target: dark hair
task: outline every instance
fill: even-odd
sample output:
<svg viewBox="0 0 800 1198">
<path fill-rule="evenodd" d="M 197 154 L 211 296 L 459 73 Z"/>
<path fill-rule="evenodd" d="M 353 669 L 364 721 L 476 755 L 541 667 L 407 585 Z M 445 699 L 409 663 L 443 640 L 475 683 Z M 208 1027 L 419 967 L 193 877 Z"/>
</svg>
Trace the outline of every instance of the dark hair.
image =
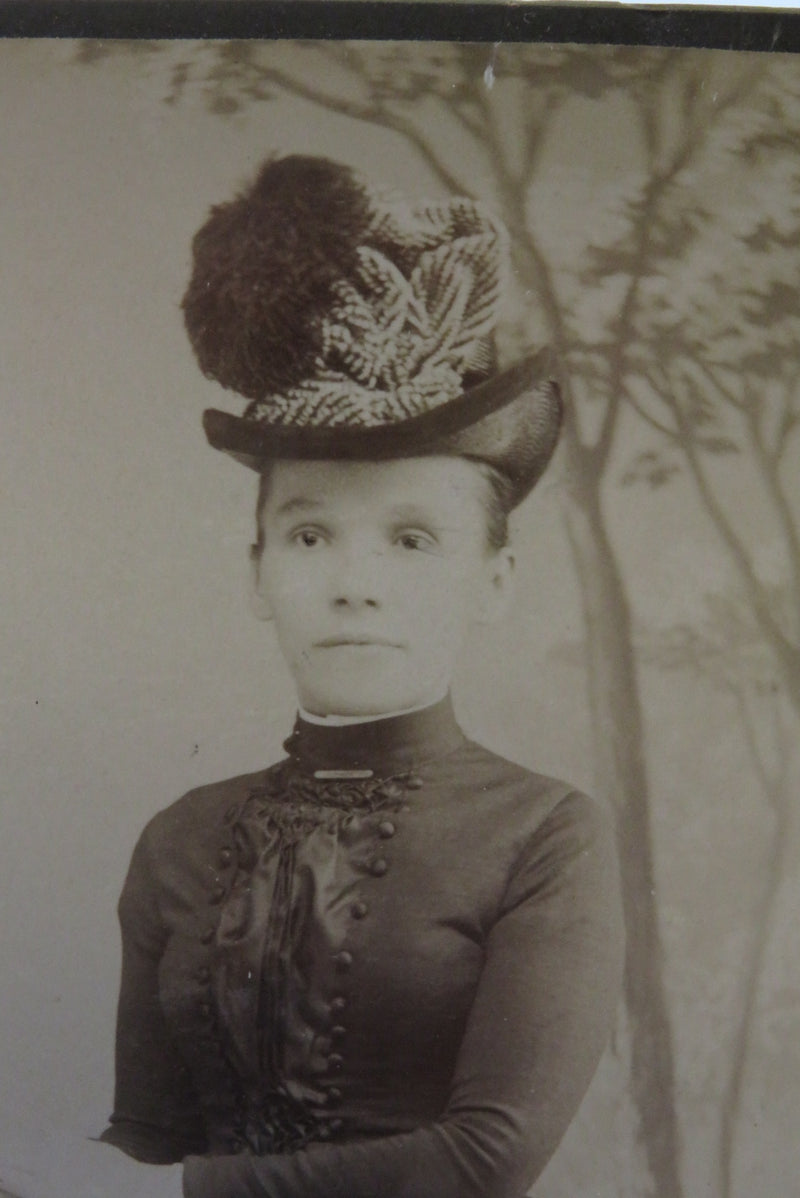
<svg viewBox="0 0 800 1198">
<path fill-rule="evenodd" d="M 261 515 L 269 494 L 272 466 L 272 462 L 265 462 L 260 472 L 255 512 L 256 528 L 256 538 L 250 550 L 255 557 L 260 557 L 264 547 L 264 533 Z"/>
<path fill-rule="evenodd" d="M 509 539 L 508 517 L 513 505 L 513 487 L 510 479 L 504 474 L 488 463 L 476 459 L 472 459 L 487 484 L 482 501 L 487 522 L 487 541 L 490 549 L 496 552 L 507 546 Z"/>
<path fill-rule="evenodd" d="M 465 459 L 474 464 L 486 484 L 480 500 L 485 513 L 487 544 L 490 550 L 497 552 L 508 544 L 509 537 L 508 518 L 512 505 L 513 486 L 510 479 L 494 467 L 478 459 Z M 265 462 L 260 474 L 256 505 L 256 539 L 251 549 L 255 556 L 260 556 L 264 546 L 264 536 L 261 514 L 269 494 L 272 462 Z"/>
</svg>

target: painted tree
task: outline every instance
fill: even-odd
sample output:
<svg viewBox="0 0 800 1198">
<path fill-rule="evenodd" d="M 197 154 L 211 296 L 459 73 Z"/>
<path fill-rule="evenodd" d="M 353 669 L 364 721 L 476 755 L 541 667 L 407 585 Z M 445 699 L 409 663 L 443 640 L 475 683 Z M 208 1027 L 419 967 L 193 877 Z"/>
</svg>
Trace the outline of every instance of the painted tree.
<svg viewBox="0 0 800 1198">
<path fill-rule="evenodd" d="M 689 211 L 705 213 L 692 233 L 694 252 L 681 259 L 665 253 L 654 264 L 636 326 L 637 351 L 631 355 L 624 386 L 630 402 L 656 436 L 629 469 L 625 479 L 662 487 L 686 472 L 728 555 L 740 589 L 739 598 L 713 596 L 705 629 L 672 629 L 658 646 L 657 661 L 704 674 L 734 697 L 753 766 L 767 806 L 771 831 L 771 869 L 762 887 L 741 972 L 740 1010 L 726 1098 L 721 1110 L 720 1193 L 727 1198 L 734 1192 L 735 1135 L 741 1109 L 749 1045 L 753 1039 L 764 960 L 773 934 L 780 889 L 800 861 L 800 817 L 786 770 L 800 731 L 800 491 L 797 485 L 800 417 L 800 172 L 796 149 L 800 135 L 800 72 L 790 60 L 777 60 L 752 94 L 746 113 L 735 114 L 719 131 L 702 176 L 693 178 L 683 199 Z M 738 526 L 730 498 L 744 477 L 759 514 L 750 531 Z M 702 194 L 713 200 L 718 178 L 727 178 L 726 203 L 712 213 Z M 597 259 L 591 268 L 605 274 L 609 263 Z M 794 715 L 787 732 L 787 710 Z"/>
<path fill-rule="evenodd" d="M 797 718 L 775 660 L 748 597 L 740 592 L 706 594 L 703 615 L 699 620 L 637 631 L 637 654 L 641 662 L 665 671 L 678 671 L 708 684 L 732 703 L 753 773 L 760 786 L 769 834 L 769 869 L 763 877 L 731 988 L 735 990 L 735 1012 L 724 1094 L 714 1094 L 720 1117 L 717 1169 L 719 1198 L 732 1198 L 735 1190 L 736 1141 L 742 1114 L 749 1055 L 763 998 L 764 963 L 774 934 L 778 896 L 788 871 L 792 851 L 790 831 L 795 803 L 791 767 L 797 741 Z M 775 585 L 769 602 L 775 612 L 785 608 L 785 586 Z"/>
<path fill-rule="evenodd" d="M 519 286 L 528 303 L 528 337 L 546 337 L 558 352 L 569 413 L 564 436 L 564 514 L 580 586 L 586 629 L 586 658 L 598 789 L 617 806 L 629 949 L 625 988 L 632 1047 L 631 1084 L 650 1173 L 658 1198 L 679 1198 L 681 1188 L 670 1024 L 664 994 L 642 720 L 630 611 L 624 580 L 604 511 L 604 497 L 623 413 L 638 402 L 634 381 L 657 351 L 645 327 L 653 312 L 652 280 L 663 274 L 665 259 L 683 261 L 705 230 L 709 196 L 698 197 L 689 185 L 690 178 L 766 70 L 763 61 L 747 56 L 723 62 L 702 52 L 610 48 L 412 44 L 282 43 L 230 43 L 167 51 L 172 57 L 168 102 L 177 104 L 188 87 L 201 87 L 211 110 L 225 116 L 285 94 L 403 136 L 444 191 L 481 194 L 496 201 L 512 233 Z M 634 145 L 637 165 L 624 184 L 609 230 L 573 230 L 567 247 L 557 244 L 543 221 L 553 144 L 576 106 L 588 103 L 621 124 Z M 106 50 L 93 44 L 83 54 L 85 61 Z M 620 131 L 606 127 L 609 146 Z M 161 44 L 135 50 L 162 53 Z"/>
<path fill-rule="evenodd" d="M 800 71 L 779 63 L 757 95 L 747 123 L 732 121 L 715 149 L 720 167 L 732 158 L 739 166 L 724 173 L 740 185 L 726 192 L 726 204 L 711 217 L 707 211 L 694 253 L 682 261 L 662 254 L 648 282 L 648 303 L 641 308 L 635 334 L 639 349 L 631 358 L 625 386 L 638 413 L 657 435 L 652 449 L 646 451 L 651 466 L 666 478 L 680 467 L 688 472 L 727 552 L 793 705 L 800 715 L 800 513 L 797 509 L 796 473 L 800 416 L 800 170 L 796 150 L 800 133 Z M 737 528 L 725 502 L 726 476 L 748 470 L 765 509 L 756 541 Z M 766 534 L 775 547 L 773 555 L 783 571 L 780 605 L 776 605 L 774 580 L 758 557 Z M 713 184 L 713 178 L 693 181 L 695 206 L 698 191 Z"/>
</svg>

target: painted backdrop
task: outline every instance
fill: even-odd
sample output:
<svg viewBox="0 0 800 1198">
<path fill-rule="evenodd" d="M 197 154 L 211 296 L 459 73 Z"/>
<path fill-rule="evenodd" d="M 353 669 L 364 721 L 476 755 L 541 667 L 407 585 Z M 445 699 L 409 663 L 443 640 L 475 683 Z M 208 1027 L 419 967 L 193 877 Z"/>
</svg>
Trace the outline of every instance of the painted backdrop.
<svg viewBox="0 0 800 1198">
<path fill-rule="evenodd" d="M 800 292 L 800 62 L 788 56 L 581 47 L 340 44 L 88 44 L 48 41 L 0 44 L 0 405 L 2 409 L 2 704 L 0 1136 L 42 1140 L 54 1126 L 96 1135 L 110 1110 L 118 953 L 114 906 L 134 840 L 147 817 L 194 784 L 259 767 L 279 753 L 294 708 L 275 646 L 248 612 L 246 554 L 252 534 L 253 478 L 204 445 L 199 412 L 222 397 L 198 375 L 182 330 L 179 303 L 188 272 L 190 238 L 212 202 L 227 197 L 271 151 L 330 154 L 414 195 L 469 192 L 490 201 L 512 227 L 517 289 L 507 336 L 558 347 L 571 416 L 554 470 L 515 518 L 520 590 L 512 619 L 469 648 L 455 696 L 466 729 L 502 753 L 608 796 L 617 810 L 630 952 L 617 1034 L 580 1115 L 535 1193 L 542 1198 L 786 1197 L 800 1171 L 795 1123 L 800 1099 L 800 975 L 795 932 L 800 886 L 797 794 L 800 775 L 800 474 L 798 467 Z"/>
</svg>

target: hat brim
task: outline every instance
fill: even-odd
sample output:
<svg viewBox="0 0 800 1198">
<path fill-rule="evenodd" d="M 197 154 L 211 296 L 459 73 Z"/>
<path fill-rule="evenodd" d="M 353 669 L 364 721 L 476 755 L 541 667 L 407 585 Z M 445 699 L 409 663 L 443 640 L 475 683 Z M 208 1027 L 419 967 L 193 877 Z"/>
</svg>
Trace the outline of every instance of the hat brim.
<svg viewBox="0 0 800 1198">
<path fill-rule="evenodd" d="M 258 472 L 270 461 L 280 459 L 315 460 L 378 460 L 439 454 L 466 457 L 485 462 L 504 473 L 511 483 L 511 506 L 520 502 L 540 478 L 557 443 L 562 417 L 562 406 L 558 384 L 552 377 L 551 354 L 546 350 L 518 362 L 463 392 L 457 399 L 397 423 L 369 427 L 335 426 L 315 427 L 272 424 L 210 408 L 203 413 L 203 425 L 209 444 Z"/>
</svg>

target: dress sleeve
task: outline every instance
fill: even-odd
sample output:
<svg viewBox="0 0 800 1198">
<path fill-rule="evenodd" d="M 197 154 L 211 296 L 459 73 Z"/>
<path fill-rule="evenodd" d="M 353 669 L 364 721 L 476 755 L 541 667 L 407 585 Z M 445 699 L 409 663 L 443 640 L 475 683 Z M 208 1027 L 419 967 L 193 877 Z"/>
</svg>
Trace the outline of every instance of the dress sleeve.
<svg viewBox="0 0 800 1198">
<path fill-rule="evenodd" d="M 159 912 L 158 898 L 145 831 L 135 848 L 118 907 L 122 938 L 122 968 L 116 1032 L 116 1076 L 114 1111 L 100 1140 L 118 1147 L 142 1162 L 164 1164 L 180 1161 L 187 1153 L 203 1151 L 206 1147 L 199 1108 L 185 1068 L 170 1040 L 159 1000 L 158 970 L 167 935 Z"/>
<path fill-rule="evenodd" d="M 408 1133 L 338 1144 L 313 1145 L 290 1156 L 189 1157 L 184 1164 L 184 1193 L 194 1198 L 520 1198 L 540 1174 L 573 1119 L 598 1062 L 610 1030 L 618 996 L 623 954 L 622 924 L 617 861 L 610 826 L 594 803 L 574 792 L 561 801 L 535 835 L 509 883 L 497 920 L 487 938 L 485 963 L 460 1050 L 446 1107 L 438 1121 Z"/>
</svg>

